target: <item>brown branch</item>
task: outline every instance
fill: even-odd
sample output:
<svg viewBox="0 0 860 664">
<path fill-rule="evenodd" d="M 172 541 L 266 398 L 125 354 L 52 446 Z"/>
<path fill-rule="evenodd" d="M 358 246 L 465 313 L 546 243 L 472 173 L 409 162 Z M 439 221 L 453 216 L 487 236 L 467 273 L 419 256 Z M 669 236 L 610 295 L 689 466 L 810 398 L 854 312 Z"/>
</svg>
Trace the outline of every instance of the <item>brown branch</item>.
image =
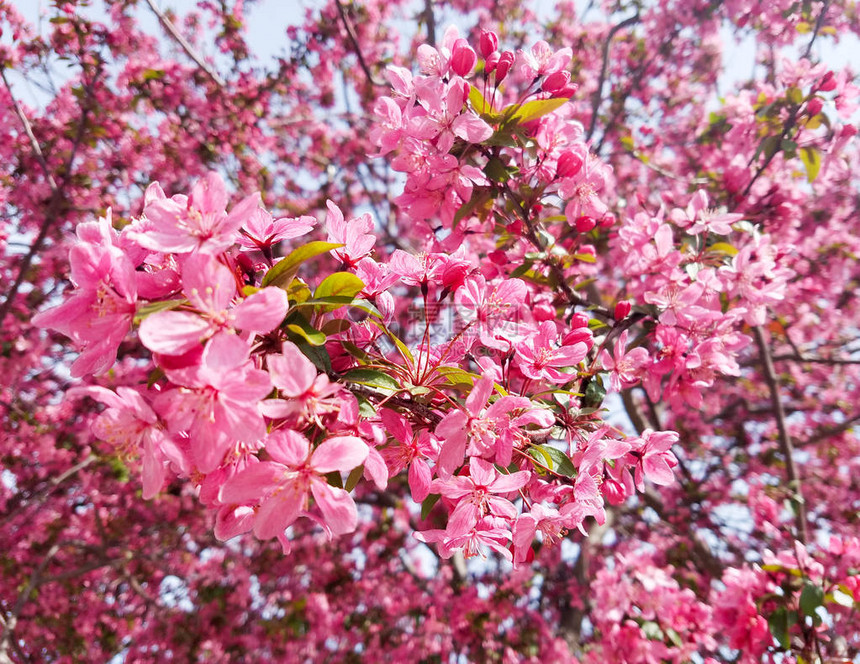
<svg viewBox="0 0 860 664">
<path fill-rule="evenodd" d="M 335 0 L 337 5 L 338 11 L 359 63 L 369 83 L 374 86 L 379 87 L 387 87 L 385 83 L 377 80 L 370 69 L 364 57 L 353 25 L 346 12 L 341 0 Z"/>
<path fill-rule="evenodd" d="M 793 455 L 793 444 L 787 428 L 785 412 L 780 396 L 778 379 L 774 367 L 770 350 L 761 327 L 756 325 L 753 330 L 760 353 L 762 366 L 767 384 L 770 392 L 771 400 L 778 431 L 780 448 L 785 458 L 787 477 L 795 509 L 797 533 L 798 539 L 804 544 L 809 541 L 806 512 L 800 477 Z"/>
<path fill-rule="evenodd" d="M 818 430 L 804 441 L 798 444 L 802 446 L 812 445 L 832 436 L 838 435 L 847 431 L 860 423 L 860 413 L 842 423 L 836 426 L 823 428 Z"/>
<path fill-rule="evenodd" d="M 860 365 L 860 359 L 847 359 L 831 358 L 809 357 L 799 354 L 786 354 L 776 355 L 772 357 L 773 362 L 784 361 L 794 361 L 804 363 L 832 365 Z"/>
<path fill-rule="evenodd" d="M 9 644 L 12 639 L 12 634 L 17 624 L 18 617 L 32 592 L 40 582 L 40 577 L 45 568 L 60 549 L 59 545 L 54 543 L 50 548 L 40 563 L 32 573 L 27 584 L 19 594 L 18 598 L 14 606 L 5 618 L 5 622 L 2 633 L 0 636 L 0 662 L 8 661 L 8 648 Z"/>
<path fill-rule="evenodd" d="M 57 194 L 58 188 L 40 146 L 36 138 L 31 125 L 22 107 L 15 96 L 9 83 L 4 70 L 0 69 L 0 76 L 12 102 L 14 110 L 22 125 L 33 152 L 42 169 L 52 193 Z"/>
<path fill-rule="evenodd" d="M 570 305 L 587 307 L 591 313 L 607 320 L 615 319 L 612 312 L 595 304 L 577 294 L 570 286 L 562 268 L 552 256 L 548 254 L 542 261 L 550 270 Z M 526 237 L 539 252 L 543 252 L 547 249 L 540 242 L 531 219 L 521 200 L 506 182 L 503 187 L 519 217 L 525 225 L 527 230 Z"/>
<path fill-rule="evenodd" d="M 8 514 L 0 521 L 0 525 L 4 524 L 13 518 L 20 515 L 20 510 L 26 509 L 31 505 L 41 502 L 46 498 L 61 484 L 75 474 L 92 464 L 97 460 L 97 456 L 91 455 L 80 462 L 49 481 L 47 486 L 31 496 L 23 495 L 20 501 L 16 500 L 17 504 L 16 509 L 12 511 Z"/>
<path fill-rule="evenodd" d="M 433 9 L 433 0 L 425 0 L 423 14 L 427 29 L 427 43 L 430 45 L 435 47 L 436 43 L 436 24 Z"/>
<path fill-rule="evenodd" d="M 602 56 L 602 65 L 597 86 L 592 99 L 592 112 L 588 130 L 586 136 L 587 141 L 591 139 L 596 128 L 597 116 L 599 108 L 602 102 L 602 90 L 608 74 L 609 59 L 610 53 L 611 43 L 617 33 L 621 30 L 637 23 L 640 19 L 638 13 L 622 21 L 611 28 L 603 45 Z"/>
<path fill-rule="evenodd" d="M 186 53 L 204 73 L 208 75 L 218 86 L 222 88 L 226 87 L 226 83 L 215 70 L 206 63 L 202 57 L 178 30 L 165 14 L 157 7 L 154 0 L 146 0 L 147 4 L 165 29 L 182 48 Z"/>
<path fill-rule="evenodd" d="M 805 59 L 809 59 L 813 45 L 820 32 L 820 31 L 824 24 L 824 19 L 830 3 L 830 0 L 824 0 L 821 10 L 817 18 L 811 38 L 802 56 Z"/>
</svg>

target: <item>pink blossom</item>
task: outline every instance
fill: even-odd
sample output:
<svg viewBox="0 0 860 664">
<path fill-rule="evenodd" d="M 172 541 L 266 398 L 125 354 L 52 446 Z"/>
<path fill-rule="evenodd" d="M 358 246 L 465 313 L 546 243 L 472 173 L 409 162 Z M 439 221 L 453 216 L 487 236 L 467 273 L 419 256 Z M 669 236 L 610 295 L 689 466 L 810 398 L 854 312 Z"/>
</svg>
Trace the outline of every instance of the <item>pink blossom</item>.
<svg viewBox="0 0 860 664">
<path fill-rule="evenodd" d="M 117 349 L 130 329 L 136 309 L 137 292 L 135 271 L 131 261 L 116 245 L 117 236 L 111 225 L 111 216 L 110 212 L 96 222 L 84 222 L 77 227 L 78 242 L 69 251 L 71 278 L 77 289 L 68 300 L 33 317 L 32 321 L 35 326 L 51 328 L 71 338 L 83 350 L 71 367 L 71 376 L 78 377 L 89 374 L 100 375 L 106 372 L 116 360 Z"/>
<path fill-rule="evenodd" d="M 193 186 L 190 197 L 179 195 L 169 198 L 156 195 L 144 209 L 144 216 L 129 233 L 129 237 L 145 248 L 166 253 L 185 253 L 195 251 L 213 254 L 222 252 L 235 242 L 235 234 L 248 217 L 261 205 L 260 194 L 254 194 L 245 198 L 227 214 L 228 195 L 222 178 L 216 172 L 210 172 L 204 179 L 200 180 Z"/>
<path fill-rule="evenodd" d="M 221 330 L 241 329 L 249 332 L 268 333 L 282 322 L 287 312 L 288 300 L 285 292 L 279 288 L 264 288 L 252 294 L 235 306 L 231 306 L 237 291 L 235 278 L 231 271 L 211 256 L 204 254 L 196 254 L 185 259 L 182 269 L 183 291 L 190 303 L 200 315 L 185 311 L 166 311 L 153 313 L 141 323 L 140 334 L 142 342 L 153 352 L 171 355 L 180 355 L 193 349 Z"/>
<path fill-rule="evenodd" d="M 347 265 L 354 266 L 361 259 L 369 254 L 375 243 L 376 239 L 372 232 L 374 227 L 373 221 L 368 213 L 352 219 L 345 220 L 342 211 L 331 201 L 326 202 L 328 210 L 325 223 L 328 233 L 328 241 L 343 244 L 343 247 L 334 251 L 334 255 Z"/>
<path fill-rule="evenodd" d="M 347 472 L 363 463 L 368 453 L 367 445 L 355 436 L 340 436 L 328 438 L 312 450 L 307 439 L 295 430 L 281 430 L 270 434 L 265 443 L 265 448 L 272 461 L 263 461 L 249 466 L 224 483 L 219 499 L 226 504 L 260 504 L 253 525 L 254 534 L 261 539 L 269 539 L 278 536 L 308 509 L 309 495 L 313 495 L 315 503 L 322 513 L 325 524 L 334 536 L 354 531 L 357 521 L 357 512 L 353 500 L 345 490 L 329 485 L 323 476 L 334 471 Z"/>
</svg>

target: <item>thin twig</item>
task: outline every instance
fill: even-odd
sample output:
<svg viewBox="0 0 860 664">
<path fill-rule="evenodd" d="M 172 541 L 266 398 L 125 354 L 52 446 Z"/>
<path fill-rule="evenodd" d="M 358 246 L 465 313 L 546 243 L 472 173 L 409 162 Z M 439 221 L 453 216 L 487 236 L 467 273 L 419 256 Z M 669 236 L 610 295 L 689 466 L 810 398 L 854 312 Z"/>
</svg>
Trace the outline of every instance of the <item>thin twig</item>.
<svg viewBox="0 0 860 664">
<path fill-rule="evenodd" d="M 774 362 L 781 361 L 794 361 L 802 363 L 821 364 L 833 366 L 840 365 L 860 365 L 860 359 L 850 359 L 830 358 L 812 357 L 804 356 L 800 354 L 783 354 L 776 355 L 772 358 Z"/>
<path fill-rule="evenodd" d="M 599 108 L 602 102 L 602 90 L 608 73 L 609 59 L 611 43 L 615 36 L 619 31 L 636 23 L 640 20 L 638 13 L 622 21 L 611 28 L 603 45 L 602 60 L 602 65 L 597 86 L 592 99 L 592 112 L 588 132 L 587 130 L 586 140 L 590 140 L 596 128 L 597 116 Z"/>
<path fill-rule="evenodd" d="M 208 75 L 218 86 L 222 88 L 226 87 L 226 83 L 215 70 L 206 63 L 202 57 L 177 29 L 169 19 L 156 5 L 154 0 L 145 0 L 150 8 L 157 17 L 162 25 L 202 71 Z"/>
<path fill-rule="evenodd" d="M 761 327 L 756 325 L 753 330 L 760 353 L 763 370 L 770 392 L 772 405 L 777 425 L 780 447 L 785 459 L 787 476 L 795 508 L 798 539 L 804 544 L 809 541 L 805 506 L 800 478 L 793 455 L 793 444 L 787 428 L 785 413 L 779 392 L 779 385 L 770 350 Z"/>
<path fill-rule="evenodd" d="M 847 431 L 860 424 L 860 413 L 836 426 L 823 428 L 819 430 L 804 441 L 799 445 L 805 446 L 817 443 L 829 437 L 838 435 Z"/>
<path fill-rule="evenodd" d="M 813 45 L 823 26 L 825 17 L 831 0 L 825 0 L 823 4 L 820 12 L 817 18 L 811 38 L 803 54 L 802 58 L 809 59 Z"/>
<path fill-rule="evenodd" d="M 359 63 L 369 83 L 374 86 L 379 87 L 386 87 L 386 83 L 377 81 L 364 58 L 354 27 L 346 12 L 341 0 L 336 0 L 336 4 L 341 18 Z"/>
<path fill-rule="evenodd" d="M 35 239 L 21 262 L 16 278 L 7 292 L 3 302 L 0 306 L 0 326 L 4 323 L 5 319 L 35 257 L 39 252 L 47 238 L 48 234 L 57 214 L 65 202 L 62 189 L 57 185 L 34 133 L 31 125 L 22 107 L 17 100 L 7 79 L 4 72 L 0 69 L 0 75 L 30 144 L 33 153 L 44 172 L 45 178 L 51 191 L 51 195 L 47 203 L 46 213 Z"/>
<path fill-rule="evenodd" d="M 15 96 L 9 83 L 4 70 L 0 69 L 0 76 L 12 102 L 16 114 L 23 127 L 33 152 L 42 169 L 52 193 L 56 194 L 58 187 L 55 181 L 39 144 L 33 132 L 32 127 L 22 107 Z"/>
</svg>

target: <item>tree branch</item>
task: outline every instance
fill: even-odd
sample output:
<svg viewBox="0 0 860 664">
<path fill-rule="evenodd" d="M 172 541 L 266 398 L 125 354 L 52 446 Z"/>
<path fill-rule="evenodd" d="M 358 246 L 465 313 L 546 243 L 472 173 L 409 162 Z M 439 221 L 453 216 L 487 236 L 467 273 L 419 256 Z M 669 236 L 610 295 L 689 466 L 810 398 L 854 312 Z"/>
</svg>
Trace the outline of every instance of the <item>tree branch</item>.
<svg viewBox="0 0 860 664">
<path fill-rule="evenodd" d="M 423 14 L 427 29 L 427 43 L 430 45 L 435 47 L 436 43 L 436 24 L 433 9 L 433 0 L 424 0 L 424 7 Z"/>
<path fill-rule="evenodd" d="M 586 142 L 591 139 L 596 128 L 597 114 L 602 101 L 602 90 L 608 74 L 609 59 L 611 43 L 615 36 L 619 31 L 636 23 L 640 20 L 638 13 L 622 21 L 611 28 L 603 45 L 602 56 L 602 64 L 597 86 L 592 99 L 592 112 L 588 130 L 586 136 Z"/>
<path fill-rule="evenodd" d="M 809 541 L 807 524 L 806 509 L 802 492 L 801 480 L 793 456 L 793 444 L 787 428 L 785 413 L 779 392 L 779 385 L 770 350 L 761 327 L 756 325 L 753 330 L 760 351 L 762 366 L 767 384 L 769 388 L 773 410 L 776 418 L 780 447 L 786 462 L 786 470 L 793 502 L 795 503 L 795 513 L 798 539 L 804 544 Z"/>
<path fill-rule="evenodd" d="M 12 637 L 12 633 L 16 626 L 18 617 L 34 588 L 39 584 L 41 574 L 59 550 L 60 546 L 54 542 L 40 563 L 32 573 L 25 588 L 21 591 L 15 604 L 8 616 L 6 616 L 2 634 L 0 634 L 0 663 L 4 662 L 9 660 L 8 653 L 8 647 Z"/>
<path fill-rule="evenodd" d="M 370 69 L 364 57 L 353 25 L 346 12 L 341 0 L 335 0 L 339 14 L 351 43 L 359 63 L 369 83 L 374 86 L 379 87 L 386 87 L 385 83 L 377 80 Z"/>
<path fill-rule="evenodd" d="M 222 88 L 226 87 L 226 83 L 215 70 L 206 63 L 202 57 L 177 29 L 169 19 L 156 5 L 154 0 L 146 0 L 147 4 L 165 29 L 182 48 L 186 53 L 204 73 L 208 75 L 218 86 Z"/>
<path fill-rule="evenodd" d="M 811 38 L 802 56 L 805 59 L 809 59 L 813 45 L 823 26 L 825 16 L 829 7 L 830 0 L 824 0 L 821 10 L 817 18 Z"/>
</svg>

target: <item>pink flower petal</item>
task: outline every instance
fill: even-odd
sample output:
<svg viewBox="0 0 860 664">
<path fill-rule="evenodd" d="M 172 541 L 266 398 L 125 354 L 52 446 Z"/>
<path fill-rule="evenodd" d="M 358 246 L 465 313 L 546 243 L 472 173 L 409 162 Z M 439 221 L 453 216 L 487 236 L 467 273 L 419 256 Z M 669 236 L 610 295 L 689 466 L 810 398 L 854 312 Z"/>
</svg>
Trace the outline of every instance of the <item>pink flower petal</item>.
<svg viewBox="0 0 860 664">
<path fill-rule="evenodd" d="M 353 436 L 339 436 L 327 439 L 320 444 L 313 453 L 310 464 L 317 473 L 324 474 L 334 471 L 348 471 L 362 464 L 368 456 L 368 447 L 360 438 Z"/>
<path fill-rule="evenodd" d="M 236 327 L 243 330 L 264 334 L 269 332 L 280 325 L 286 315 L 288 307 L 288 298 L 286 292 L 279 288 L 270 287 L 261 290 L 251 295 L 234 308 L 234 312 Z"/>
<path fill-rule="evenodd" d="M 142 343 L 152 352 L 165 355 L 181 355 L 200 345 L 212 332 L 212 326 L 210 322 L 190 312 L 172 311 L 164 311 L 154 313 L 145 318 L 140 325 L 139 334 Z"/>
<path fill-rule="evenodd" d="M 339 535 L 354 531 L 357 524 L 357 512 L 355 504 L 351 497 L 345 490 L 330 486 L 321 479 L 312 477 L 311 486 L 311 491 L 318 506 L 323 514 L 326 523 L 329 527 L 333 535 Z"/>
</svg>

